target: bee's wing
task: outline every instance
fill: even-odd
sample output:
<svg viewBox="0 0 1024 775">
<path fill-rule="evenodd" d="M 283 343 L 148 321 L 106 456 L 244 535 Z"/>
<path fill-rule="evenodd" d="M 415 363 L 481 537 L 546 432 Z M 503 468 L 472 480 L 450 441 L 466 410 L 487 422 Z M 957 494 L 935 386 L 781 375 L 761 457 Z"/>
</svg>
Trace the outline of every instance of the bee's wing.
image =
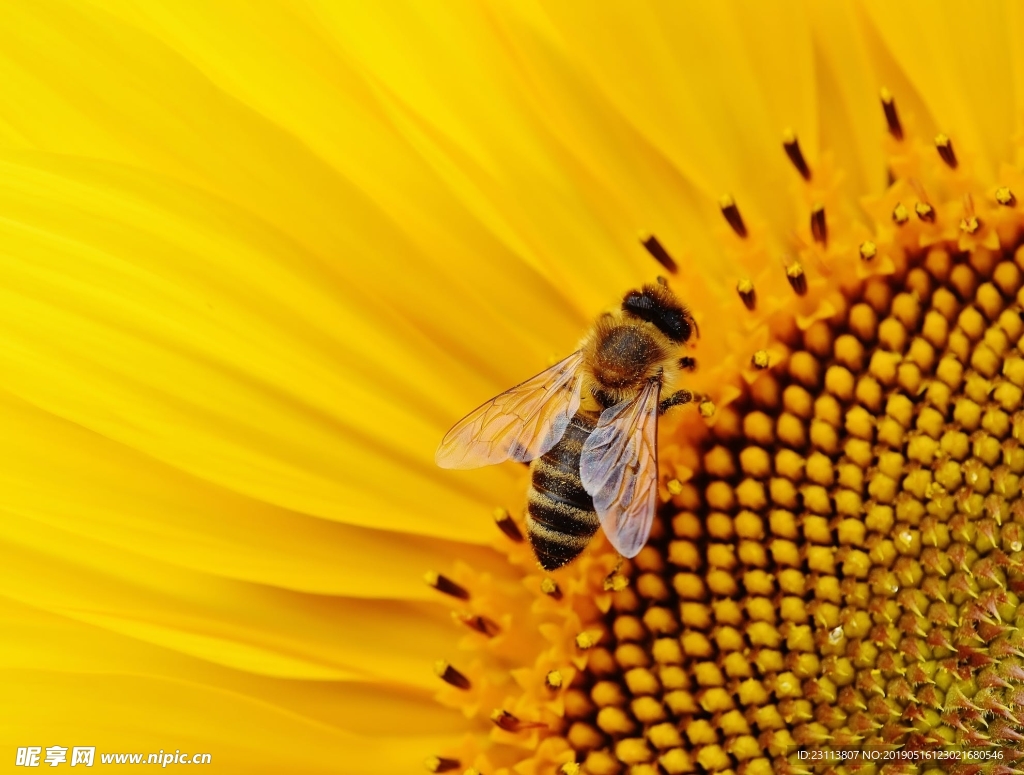
<svg viewBox="0 0 1024 775">
<path fill-rule="evenodd" d="M 631 558 L 637 555 L 647 541 L 652 525 L 657 499 L 657 423 L 660 384 L 652 380 L 636 398 L 605 410 L 583 447 L 581 457 L 581 481 L 585 490 L 591 495 L 605 533 L 616 550 L 625 557 Z"/>
<path fill-rule="evenodd" d="M 542 455 L 552 448 L 564 434 L 569 423 L 578 410 L 581 398 L 581 383 L 579 370 L 583 362 L 583 353 L 576 352 L 543 372 L 508 390 L 479 407 L 458 423 L 446 434 L 435 455 L 435 462 L 443 468 L 458 469 L 474 468 L 510 460 L 526 462 Z"/>
</svg>

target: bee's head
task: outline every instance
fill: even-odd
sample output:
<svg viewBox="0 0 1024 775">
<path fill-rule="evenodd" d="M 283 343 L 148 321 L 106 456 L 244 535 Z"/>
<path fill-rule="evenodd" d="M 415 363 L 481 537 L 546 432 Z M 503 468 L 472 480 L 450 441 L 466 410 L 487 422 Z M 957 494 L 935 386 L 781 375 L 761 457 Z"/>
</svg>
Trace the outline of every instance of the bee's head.
<svg viewBox="0 0 1024 775">
<path fill-rule="evenodd" d="M 665 284 L 643 286 L 640 290 L 629 291 L 625 296 L 622 303 L 622 309 L 625 314 L 642 319 L 652 324 L 671 340 L 679 344 L 687 342 L 694 333 L 699 339 L 699 331 L 696 322 L 685 305 L 678 301 Z"/>
</svg>

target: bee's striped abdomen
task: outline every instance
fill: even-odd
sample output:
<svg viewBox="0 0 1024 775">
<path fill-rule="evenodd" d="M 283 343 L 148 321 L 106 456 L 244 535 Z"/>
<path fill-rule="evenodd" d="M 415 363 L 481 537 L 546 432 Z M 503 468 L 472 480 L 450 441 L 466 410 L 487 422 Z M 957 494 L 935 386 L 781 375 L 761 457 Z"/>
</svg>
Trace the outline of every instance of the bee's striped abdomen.
<svg viewBox="0 0 1024 775">
<path fill-rule="evenodd" d="M 596 424 L 597 416 L 580 411 L 571 421 L 562 439 L 550 450 L 531 464 L 532 481 L 528 496 L 526 524 L 529 538 L 542 567 L 546 570 L 554 570 L 575 559 L 587 545 L 600 524 L 590 496 L 584 489 L 580 480 L 580 459 L 583 446 Z"/>
</svg>

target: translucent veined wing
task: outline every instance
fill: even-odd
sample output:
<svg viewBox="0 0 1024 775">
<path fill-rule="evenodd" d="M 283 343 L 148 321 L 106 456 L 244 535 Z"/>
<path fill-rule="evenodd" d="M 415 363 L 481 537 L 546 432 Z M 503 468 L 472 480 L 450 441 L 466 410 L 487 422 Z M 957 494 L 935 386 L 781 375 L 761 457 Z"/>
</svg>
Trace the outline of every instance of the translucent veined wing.
<svg viewBox="0 0 1024 775">
<path fill-rule="evenodd" d="M 603 530 L 616 550 L 625 557 L 631 558 L 638 554 L 646 542 L 652 526 L 657 500 L 657 426 L 660 383 L 652 380 L 634 400 L 615 405 L 602 413 L 595 428 L 583 446 L 581 457 L 581 481 L 586 491 L 592 496 Z"/>
<path fill-rule="evenodd" d="M 508 390 L 479 407 L 458 423 L 446 434 L 435 455 L 435 462 L 443 468 L 456 469 L 473 468 L 511 460 L 526 462 L 542 455 L 552 448 L 564 434 L 580 403 L 581 384 L 579 369 L 583 362 L 582 353 L 576 352 L 543 372 Z"/>
</svg>

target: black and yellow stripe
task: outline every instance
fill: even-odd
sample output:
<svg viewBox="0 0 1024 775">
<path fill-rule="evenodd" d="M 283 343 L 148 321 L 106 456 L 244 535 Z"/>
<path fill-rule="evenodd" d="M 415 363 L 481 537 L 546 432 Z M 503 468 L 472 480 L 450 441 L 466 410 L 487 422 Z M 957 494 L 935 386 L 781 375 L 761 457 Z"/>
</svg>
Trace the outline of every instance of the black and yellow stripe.
<svg viewBox="0 0 1024 775">
<path fill-rule="evenodd" d="M 579 412 L 571 421 L 562 439 L 550 450 L 531 464 L 532 482 L 529 492 L 526 521 L 528 536 L 542 567 L 546 570 L 554 570 L 574 560 L 587 545 L 599 526 L 599 519 L 590 496 L 583 487 L 580 478 L 580 459 L 583 446 L 596 426 L 597 415 L 587 412 Z"/>
</svg>

